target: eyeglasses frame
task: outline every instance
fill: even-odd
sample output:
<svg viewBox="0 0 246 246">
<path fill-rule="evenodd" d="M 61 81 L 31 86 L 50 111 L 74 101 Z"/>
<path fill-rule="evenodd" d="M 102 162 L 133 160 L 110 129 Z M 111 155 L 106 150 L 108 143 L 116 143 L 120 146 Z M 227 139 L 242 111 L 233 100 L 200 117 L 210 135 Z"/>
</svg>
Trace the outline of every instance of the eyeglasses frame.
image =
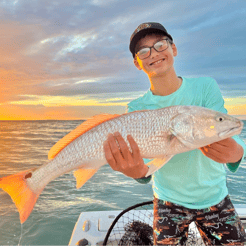
<svg viewBox="0 0 246 246">
<path fill-rule="evenodd" d="M 156 42 L 153 46 L 149 47 L 143 47 L 145 48 L 149 48 L 150 49 L 150 53 L 149 56 L 146 57 L 142 59 L 137 55 L 137 53 L 134 54 L 141 60 L 148 59 L 146 58 L 150 57 L 151 53 L 151 49 L 154 48 L 156 52 L 161 52 L 166 50 L 167 49 L 168 49 L 170 43 L 171 45 L 173 43 L 171 39 L 170 41 L 170 38 L 166 38 L 162 39 Z M 163 40 L 166 40 L 167 42 L 167 48 L 164 49 L 165 50 L 160 51 L 156 50 L 154 46 L 155 46 L 155 44 Z M 137 51 L 138 53 L 141 49 Z"/>
</svg>

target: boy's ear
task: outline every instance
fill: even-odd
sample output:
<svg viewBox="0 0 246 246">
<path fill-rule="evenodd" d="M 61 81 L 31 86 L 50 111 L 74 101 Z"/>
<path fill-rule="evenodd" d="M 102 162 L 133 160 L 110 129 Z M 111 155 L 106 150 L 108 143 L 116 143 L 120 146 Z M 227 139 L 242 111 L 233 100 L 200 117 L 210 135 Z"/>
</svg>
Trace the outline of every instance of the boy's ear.
<svg viewBox="0 0 246 246">
<path fill-rule="evenodd" d="M 136 56 L 133 60 L 134 65 L 136 66 L 138 70 L 142 70 L 142 69 L 138 62 Z"/>
<path fill-rule="evenodd" d="M 173 43 L 171 46 L 173 51 L 173 55 L 176 56 L 177 56 L 178 53 L 176 45 Z"/>
</svg>

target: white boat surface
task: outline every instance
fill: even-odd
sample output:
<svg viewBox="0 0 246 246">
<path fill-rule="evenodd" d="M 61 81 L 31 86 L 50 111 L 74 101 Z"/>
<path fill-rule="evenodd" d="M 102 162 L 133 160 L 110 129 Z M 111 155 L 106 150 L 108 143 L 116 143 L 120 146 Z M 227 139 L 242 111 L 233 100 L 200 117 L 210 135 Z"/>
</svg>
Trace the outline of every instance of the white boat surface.
<svg viewBox="0 0 246 246">
<path fill-rule="evenodd" d="M 82 212 L 79 217 L 76 223 L 70 240 L 69 245 L 103 245 L 104 240 L 106 235 L 112 224 L 115 219 L 122 211 L 113 210 L 115 211 L 100 211 Z M 127 222 L 123 215 L 118 219 L 117 224 L 119 224 L 118 228 L 114 232 L 114 237 L 109 237 L 108 240 L 107 245 L 118 245 L 122 237 L 126 233 L 124 228 L 127 223 L 138 220 L 139 221 L 143 221 L 148 224 L 152 227 L 153 219 L 153 209 L 141 209 L 139 210 L 134 210 L 133 214 L 130 209 L 127 213 Z M 246 205 L 242 204 L 235 204 L 234 206 L 243 224 L 246 230 Z M 189 234 L 194 234 L 196 239 L 197 244 L 192 243 L 192 245 L 204 245 L 202 242 L 201 237 L 198 231 L 194 222 L 192 222 L 189 227 Z"/>
</svg>

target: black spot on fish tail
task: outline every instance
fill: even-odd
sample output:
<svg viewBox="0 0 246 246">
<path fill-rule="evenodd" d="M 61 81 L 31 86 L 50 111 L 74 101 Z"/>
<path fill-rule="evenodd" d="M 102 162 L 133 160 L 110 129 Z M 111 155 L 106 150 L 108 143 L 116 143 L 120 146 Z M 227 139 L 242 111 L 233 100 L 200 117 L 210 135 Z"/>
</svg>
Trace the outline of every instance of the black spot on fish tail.
<svg viewBox="0 0 246 246">
<path fill-rule="evenodd" d="M 25 175 L 25 179 L 30 178 L 32 177 L 32 173 L 29 173 Z"/>
</svg>

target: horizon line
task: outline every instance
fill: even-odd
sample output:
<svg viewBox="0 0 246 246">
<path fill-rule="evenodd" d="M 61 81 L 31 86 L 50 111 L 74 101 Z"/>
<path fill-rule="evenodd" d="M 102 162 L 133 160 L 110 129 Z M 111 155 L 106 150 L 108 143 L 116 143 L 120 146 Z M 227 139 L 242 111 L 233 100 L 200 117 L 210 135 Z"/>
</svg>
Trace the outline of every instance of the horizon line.
<svg viewBox="0 0 246 246">
<path fill-rule="evenodd" d="M 17 119 L 1 120 L 0 118 L 0 122 L 2 121 L 6 121 L 4 122 L 9 121 L 80 121 L 84 120 L 85 121 L 93 117 L 92 115 L 92 117 L 80 119 Z M 246 120 L 246 115 L 237 115 L 227 114 L 236 118 L 241 118 L 241 120 Z"/>
</svg>

